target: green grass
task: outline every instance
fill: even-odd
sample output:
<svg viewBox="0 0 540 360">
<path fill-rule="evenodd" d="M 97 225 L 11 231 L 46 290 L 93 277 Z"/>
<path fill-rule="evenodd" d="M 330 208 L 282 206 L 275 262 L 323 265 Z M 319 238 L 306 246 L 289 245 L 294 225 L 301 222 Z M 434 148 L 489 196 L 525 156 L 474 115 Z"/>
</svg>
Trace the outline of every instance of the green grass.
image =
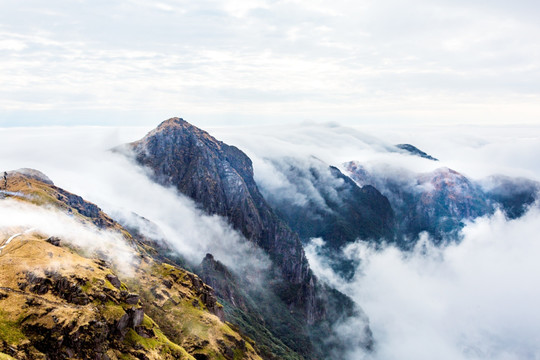
<svg viewBox="0 0 540 360">
<path fill-rule="evenodd" d="M 134 346 L 138 345 L 147 350 L 155 350 L 159 351 L 161 355 L 170 355 L 176 359 L 194 359 L 182 347 L 170 341 L 158 328 L 153 328 L 156 335 L 156 338 L 145 338 L 140 336 L 132 329 L 129 330 L 124 339 L 124 343 L 129 346 Z M 148 319 L 149 322 L 153 323 L 152 319 Z"/>
<path fill-rule="evenodd" d="M 14 360 L 16 359 L 6 354 L 2 353 L 0 353 L 0 360 Z"/>
<path fill-rule="evenodd" d="M 27 337 L 21 332 L 20 326 L 17 322 L 8 320 L 4 312 L 0 310 L 0 339 L 8 343 L 14 345 L 19 343 Z"/>
<path fill-rule="evenodd" d="M 105 305 L 102 311 L 101 311 L 103 316 L 108 320 L 117 320 L 121 318 L 122 316 L 126 314 L 126 313 L 122 307 L 122 306 L 116 304 L 111 301 L 108 301 Z"/>
</svg>

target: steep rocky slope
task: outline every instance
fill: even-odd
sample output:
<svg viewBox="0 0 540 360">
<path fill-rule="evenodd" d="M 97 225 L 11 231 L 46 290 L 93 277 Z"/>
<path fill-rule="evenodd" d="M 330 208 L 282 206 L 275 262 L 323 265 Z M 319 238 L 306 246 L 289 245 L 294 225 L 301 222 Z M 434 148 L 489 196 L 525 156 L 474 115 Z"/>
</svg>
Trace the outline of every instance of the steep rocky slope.
<svg viewBox="0 0 540 360">
<path fill-rule="evenodd" d="M 408 153 L 412 155 L 418 156 L 429 160 L 438 161 L 438 159 L 433 157 L 430 155 L 419 149 L 413 145 L 409 144 L 397 144 L 396 147 L 407 152 Z"/>
<path fill-rule="evenodd" d="M 359 239 L 376 242 L 393 241 L 396 231 L 396 223 L 394 212 L 388 199 L 371 185 L 359 186 L 351 179 L 335 167 L 328 165 L 316 158 L 304 159 L 286 157 L 268 161 L 280 181 L 279 186 L 263 190 L 266 199 L 279 216 L 285 220 L 290 227 L 298 233 L 305 244 L 313 238 L 324 238 L 324 244 L 320 249 L 329 261 L 333 269 L 346 278 L 353 276 L 356 263 L 343 257 L 340 250 Z"/>
<path fill-rule="evenodd" d="M 345 166 L 350 175 L 358 184 L 363 185 L 371 184 L 378 188 L 390 201 L 398 219 L 398 244 L 404 248 L 410 248 L 415 244 L 419 234 L 424 231 L 429 233 L 435 242 L 441 242 L 451 240 L 459 240 L 459 231 L 463 226 L 465 221 L 489 214 L 500 208 L 510 218 L 515 218 L 521 216 L 528 206 L 532 205 L 538 197 L 539 184 L 531 180 L 494 176 L 481 182 L 473 181 L 462 174 L 449 168 L 440 168 L 428 173 L 417 174 L 401 169 L 385 169 L 382 173 L 370 172 L 358 162 L 348 162 Z"/>
<path fill-rule="evenodd" d="M 9 173 L 0 191 L 0 207 L 25 206 L 29 217 L 50 212 L 64 221 L 72 221 L 83 229 L 89 229 L 97 235 L 96 242 L 107 233 L 116 233 L 118 241 L 126 243 L 131 255 L 127 270 L 117 260 L 117 254 L 108 252 L 106 246 L 89 249 L 70 238 L 50 237 L 46 230 L 39 228 L 11 227 L 4 224 L 0 230 L 0 337 L 0 358 L 39 359 L 260 359 L 252 340 L 241 335 L 222 320 L 223 310 L 212 289 L 197 276 L 178 267 L 155 259 L 145 248 L 149 245 L 134 237 L 94 205 L 77 196 L 55 186 L 47 178 L 36 172 L 21 171 Z"/>
<path fill-rule="evenodd" d="M 360 311 L 349 301 L 344 300 L 334 291 L 319 283 L 309 267 L 299 237 L 274 212 L 261 194 L 254 180 L 251 160 L 240 150 L 217 140 L 204 131 L 197 128 L 178 117 L 165 121 L 139 141 L 129 144 L 123 151 L 129 150 L 138 163 L 150 169 L 155 180 L 161 184 L 176 187 L 179 191 L 195 200 L 208 213 L 223 216 L 250 241 L 266 251 L 274 265 L 274 272 L 266 274 L 265 285 L 271 290 L 263 296 L 256 291 L 248 291 L 243 303 L 256 303 L 255 309 L 247 312 L 248 319 L 244 330 L 254 329 L 255 322 L 263 320 L 266 329 L 296 352 L 308 357 L 323 357 L 330 347 L 322 340 L 332 333 L 333 322 Z M 370 332 L 367 326 L 359 331 L 358 341 L 364 341 L 367 348 L 371 343 Z M 226 286 L 219 286 L 223 293 L 218 294 L 224 298 L 230 297 L 231 293 Z M 249 334 L 261 337 L 263 330 Z M 213 279 L 206 273 L 208 282 Z M 240 315 L 234 319 L 239 322 Z"/>
<path fill-rule="evenodd" d="M 160 184 L 176 186 L 179 191 L 192 198 L 208 212 L 226 217 L 236 229 L 240 230 L 244 236 L 266 250 L 271 256 L 284 278 L 292 284 L 300 284 L 309 283 L 313 277 L 303 252 L 302 245 L 297 236 L 292 232 L 276 217 L 260 193 L 254 180 L 251 160 L 237 148 L 218 141 L 205 132 L 178 118 L 173 118 L 164 122 L 142 139 L 129 145 L 139 163 L 153 170 L 156 179 Z M 311 295 L 307 293 L 299 295 L 299 306 L 305 304 L 305 311 L 312 320 L 318 317 L 311 301 L 306 301 Z"/>
<path fill-rule="evenodd" d="M 287 181 L 287 187 L 274 192 L 266 190 L 265 195 L 271 205 L 281 217 L 285 219 L 290 227 L 298 233 L 303 241 L 316 237 L 323 237 L 331 248 L 338 249 L 359 238 L 370 240 L 391 239 L 394 233 L 394 214 L 388 199 L 370 184 L 360 187 L 352 180 L 335 167 L 327 165 L 317 159 L 312 159 L 308 162 L 291 158 L 285 158 L 273 161 L 273 169 Z"/>
</svg>

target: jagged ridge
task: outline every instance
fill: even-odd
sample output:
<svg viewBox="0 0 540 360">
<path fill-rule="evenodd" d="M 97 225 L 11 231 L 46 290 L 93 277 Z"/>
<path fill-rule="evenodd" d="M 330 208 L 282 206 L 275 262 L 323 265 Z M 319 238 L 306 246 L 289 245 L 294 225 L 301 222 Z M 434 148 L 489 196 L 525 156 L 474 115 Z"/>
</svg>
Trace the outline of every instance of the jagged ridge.
<svg viewBox="0 0 540 360">
<path fill-rule="evenodd" d="M 179 118 L 172 118 L 162 123 L 142 139 L 128 145 L 127 148 L 132 151 L 137 162 L 151 169 L 155 180 L 163 185 L 174 186 L 181 192 L 194 200 L 209 213 L 223 216 L 249 240 L 255 243 L 267 252 L 274 263 L 276 271 L 270 284 L 283 301 L 297 313 L 303 314 L 301 318 L 295 315 L 297 320 L 303 320 L 306 325 L 324 324 L 326 331 L 331 331 L 331 322 L 340 318 L 338 309 L 333 309 L 332 314 L 327 314 L 333 293 L 320 284 L 310 270 L 299 238 L 273 211 L 261 194 L 253 178 L 253 170 L 251 160 L 240 150 L 217 140 L 204 131 L 199 129 Z M 297 341 L 292 341 L 287 344 L 308 356 L 313 356 L 311 347 L 316 346 L 323 352 L 322 339 L 312 341 L 311 346 L 305 346 Z M 352 313 L 351 307 L 344 302 L 340 315 Z M 265 316 L 276 316 L 276 314 L 268 314 Z"/>
</svg>

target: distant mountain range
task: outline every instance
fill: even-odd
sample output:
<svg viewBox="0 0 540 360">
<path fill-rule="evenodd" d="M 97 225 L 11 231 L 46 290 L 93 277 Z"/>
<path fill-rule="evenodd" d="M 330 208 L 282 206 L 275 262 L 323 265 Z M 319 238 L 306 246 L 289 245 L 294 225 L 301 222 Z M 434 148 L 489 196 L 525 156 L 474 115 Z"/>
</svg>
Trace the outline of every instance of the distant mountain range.
<svg viewBox="0 0 540 360">
<path fill-rule="evenodd" d="M 145 168 L 156 183 L 174 189 L 192 199 L 205 213 L 223 218 L 252 246 L 264 252 L 273 263 L 267 271 L 254 273 L 229 268 L 212 253 L 194 263 L 186 260 L 153 222 L 134 214 L 150 233 L 106 214 L 96 205 L 54 185 L 48 177 L 36 170 L 26 169 L 8 172 L 0 185 L 0 206 L 26 206 L 58 213 L 97 233 L 104 231 L 114 232 L 131 250 L 133 274 L 126 274 L 115 265 L 106 249 L 90 251 L 60 238 L 20 227 L 0 228 L 0 359 L 341 359 L 345 348 L 356 344 L 369 352 L 377 344 L 370 331 L 368 316 L 351 299 L 321 281 L 313 274 L 303 248 L 314 238 L 324 239 L 322 254 L 345 280 L 353 276 L 357 265 L 343 257 L 342 250 L 360 239 L 378 246 L 388 242 L 406 251 L 413 249 L 423 232 L 439 245 L 460 240 L 460 231 L 466 222 L 499 210 L 511 219 L 518 218 L 537 202 L 540 184 L 529 179 L 495 176 L 477 181 L 444 166 L 428 173 L 417 173 L 391 165 L 371 167 L 355 160 L 342 164 L 327 164 L 317 158 L 283 157 L 269 159 L 278 177 L 288 185 L 286 192 L 263 187 L 256 182 L 251 159 L 238 148 L 224 143 L 180 118 L 172 118 L 165 121 L 139 141 L 119 146 L 113 150 L 133 159 L 133 165 Z M 438 160 L 410 144 L 400 144 L 387 150 L 434 161 Z M 352 336 L 345 336 L 336 331 L 336 325 L 354 317 L 362 324 Z"/>
</svg>

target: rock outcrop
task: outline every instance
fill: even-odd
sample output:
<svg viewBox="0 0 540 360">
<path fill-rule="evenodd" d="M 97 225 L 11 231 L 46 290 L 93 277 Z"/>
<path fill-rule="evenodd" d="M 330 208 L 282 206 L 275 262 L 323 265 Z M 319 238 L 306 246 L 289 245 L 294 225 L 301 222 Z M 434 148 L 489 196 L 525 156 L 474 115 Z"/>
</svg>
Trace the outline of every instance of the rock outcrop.
<svg viewBox="0 0 540 360">
<path fill-rule="evenodd" d="M 224 314 L 213 289 L 194 274 L 176 266 L 165 263 L 163 257 L 154 257 L 143 240 L 135 238 L 96 206 L 75 195 L 33 176 L 27 176 L 19 172 L 10 172 L 6 196 L 1 202 L 24 202 L 26 206 L 44 207 L 39 211 L 52 208 L 56 216 L 76 217 L 76 221 L 93 230 L 98 242 L 101 230 L 118 232 L 118 240 L 127 242 L 136 261 L 130 262 L 130 271 L 120 270 L 100 251 L 92 251 L 61 237 L 50 237 L 37 228 L 26 232 L 19 228 L 0 228 L 0 243 L 3 247 L 0 257 L 0 352 L 0 358 L 14 358 L 22 360 L 71 359 L 98 359 L 102 360 L 133 359 L 238 359 L 261 360 L 255 344 L 222 321 Z"/>
<path fill-rule="evenodd" d="M 402 170 L 388 169 L 381 175 L 370 173 L 359 162 L 351 162 L 345 165 L 352 178 L 359 184 L 371 184 L 381 190 L 389 199 L 399 221 L 397 242 L 403 248 L 412 248 L 421 232 L 428 232 L 435 242 L 453 241 L 458 240 L 458 235 L 466 220 L 470 220 L 493 212 L 498 205 L 496 201 L 491 200 L 496 198 L 497 187 L 492 188 L 493 194 L 486 193 L 479 184 L 460 173 L 448 168 L 440 168 L 428 173 L 416 174 Z M 531 200 L 534 193 L 530 186 L 524 193 L 524 198 Z M 514 196 L 513 199 L 519 202 L 518 198 Z M 509 190 L 504 192 L 504 194 L 510 194 Z"/>
<path fill-rule="evenodd" d="M 278 276 L 291 285 L 291 290 L 296 293 L 291 299 L 296 307 L 303 310 L 311 323 L 324 316 L 316 306 L 314 285 L 316 281 L 308 265 L 299 237 L 286 226 L 274 213 L 261 194 L 253 178 L 253 170 L 251 160 L 240 150 L 217 140 L 204 131 L 179 118 L 172 118 L 162 123 L 140 141 L 129 144 L 129 148 L 134 152 L 137 162 L 151 169 L 156 180 L 163 185 L 174 186 L 182 193 L 192 198 L 209 213 L 223 216 L 248 239 L 264 249 L 270 256 L 279 272 Z"/>
<path fill-rule="evenodd" d="M 301 325 L 296 338 L 285 334 L 288 339 L 286 344 L 307 357 L 314 357 L 315 352 L 325 350 L 321 338 L 310 338 L 310 327 L 323 326 L 326 332 L 331 332 L 332 321 L 340 317 L 334 316 L 336 312 L 351 313 L 353 305 L 344 302 L 341 307 L 330 315 L 330 299 L 334 295 L 325 286 L 321 285 L 311 271 L 298 235 L 289 228 L 286 223 L 277 216 L 261 194 L 253 176 L 252 162 L 241 150 L 217 140 L 204 131 L 179 118 L 172 118 L 162 123 L 142 139 L 127 145 L 127 150 L 138 163 L 150 169 L 155 180 L 162 185 L 175 187 L 182 193 L 193 199 L 207 212 L 225 217 L 233 227 L 268 254 L 274 265 L 273 271 L 265 281 L 273 294 L 278 295 L 274 304 L 260 305 L 262 317 L 275 332 L 290 324 L 297 323 Z M 286 312 L 294 315 L 285 315 L 283 311 L 275 312 L 282 302 Z M 231 296 L 223 286 L 221 296 Z M 280 321 L 273 321 L 270 317 L 279 317 Z M 119 148 L 118 151 L 126 151 L 126 148 Z"/>
</svg>

